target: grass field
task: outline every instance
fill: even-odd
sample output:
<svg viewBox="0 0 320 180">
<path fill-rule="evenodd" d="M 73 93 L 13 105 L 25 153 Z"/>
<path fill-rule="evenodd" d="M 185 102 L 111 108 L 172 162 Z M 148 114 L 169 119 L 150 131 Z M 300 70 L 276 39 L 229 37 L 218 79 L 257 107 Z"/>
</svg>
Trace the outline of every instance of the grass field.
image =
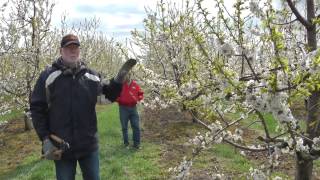
<svg viewBox="0 0 320 180">
<path fill-rule="evenodd" d="M 11 112 L 4 115 L 0 116 L 0 125 L 1 123 L 1 122 L 8 121 L 12 119 L 14 119 L 20 117 L 21 117 L 23 112 L 18 110 L 15 110 L 11 111 Z"/>
<path fill-rule="evenodd" d="M 122 146 L 122 138 L 117 104 L 109 105 L 97 106 L 100 147 L 100 175 L 102 180 L 106 179 L 119 180 L 161 180 L 169 179 L 169 174 L 168 169 L 177 165 L 181 162 L 184 156 L 189 156 L 192 152 L 192 146 L 187 143 L 189 139 L 194 137 L 198 131 L 205 130 L 185 116 L 181 116 L 175 111 L 156 111 L 152 113 L 149 111 L 141 113 L 142 121 L 142 149 L 137 151 L 131 148 L 127 149 Z M 41 145 L 34 131 L 23 132 L 23 124 L 21 119 L 17 119 L 5 132 L 0 132 L 0 180 L 15 179 L 32 180 L 55 179 L 54 164 L 50 161 L 40 159 L 40 155 Z M 257 167 L 267 160 L 265 154 L 254 154 L 246 153 L 246 156 L 241 155 L 238 150 L 229 145 L 223 144 L 217 144 L 203 151 L 200 156 L 194 159 L 190 174 L 190 179 L 211 179 L 211 172 L 224 174 L 233 179 L 247 179 L 248 172 L 251 167 Z M 273 176 L 277 175 L 283 177 L 283 179 L 294 179 L 293 175 L 295 167 L 295 163 L 293 157 L 284 157 L 283 161 L 279 168 L 274 171 Z M 269 130 L 273 133 L 277 124 L 271 116 L 265 115 Z M 253 125 L 249 135 L 253 135 L 254 131 L 261 132 L 261 127 Z M 315 161 L 314 171 L 319 173 L 320 165 L 319 160 Z M 80 168 L 78 166 L 76 177 L 77 180 L 82 179 Z M 252 136 L 252 141 L 255 141 L 254 136 Z M 2 140 L 5 145 L 1 145 Z M 129 133 L 131 138 L 131 129 Z"/>
<path fill-rule="evenodd" d="M 100 171 L 101 179 L 128 179 L 132 180 L 139 179 L 163 179 L 161 170 L 158 166 L 160 147 L 156 145 L 148 143 L 142 143 L 142 150 L 127 149 L 122 146 L 121 132 L 118 114 L 118 110 L 117 105 L 112 105 L 110 106 L 101 106 L 97 108 L 99 112 L 98 114 L 100 149 Z M 39 158 L 40 146 L 28 156 L 15 168 L 0 175 L 0 179 L 32 180 L 55 179 L 54 166 L 53 162 L 46 160 L 42 160 Z M 82 179 L 81 172 L 78 165 L 76 179 Z"/>
</svg>

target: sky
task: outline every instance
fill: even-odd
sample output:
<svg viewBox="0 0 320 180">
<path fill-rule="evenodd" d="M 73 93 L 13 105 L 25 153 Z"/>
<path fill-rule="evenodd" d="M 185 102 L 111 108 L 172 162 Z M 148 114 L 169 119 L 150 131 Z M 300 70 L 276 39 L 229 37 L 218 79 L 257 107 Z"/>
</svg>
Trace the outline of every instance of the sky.
<svg viewBox="0 0 320 180">
<path fill-rule="evenodd" d="M 146 16 L 145 7 L 149 8 L 154 10 L 158 1 L 161 0 L 50 0 L 56 4 L 53 10 L 52 21 L 52 25 L 59 27 L 61 24 L 61 18 L 64 13 L 67 18 L 68 24 L 76 23 L 82 21 L 86 18 L 89 19 L 94 17 L 100 20 L 100 25 L 98 30 L 105 32 L 108 36 L 117 38 L 130 36 L 130 31 L 135 30 L 133 29 L 143 30 L 143 20 Z M 203 0 L 203 6 L 209 9 L 214 7 L 213 2 L 215 0 Z M 232 10 L 232 5 L 236 0 L 226 0 L 225 2 L 227 9 Z M 170 1 L 179 4 L 184 0 L 162 0 L 166 2 Z M 4 2 L 9 0 L 0 0 L 0 2 Z"/>
<path fill-rule="evenodd" d="M 133 29 L 143 30 L 143 20 L 146 16 L 145 7 L 155 10 L 157 2 L 161 0 L 50 0 L 56 4 L 53 10 L 52 21 L 52 25 L 57 27 L 61 27 L 61 18 L 64 13 L 66 15 L 68 24 L 77 23 L 86 19 L 95 18 L 100 20 L 100 25 L 98 30 L 102 31 L 111 37 L 124 39 L 130 36 L 130 31 L 135 30 Z M 215 6 L 213 4 L 214 0 L 204 0 L 202 4 L 206 9 L 211 9 Z M 226 0 L 225 3 L 228 9 L 232 11 L 232 5 L 236 0 Z M 162 0 L 166 2 L 170 1 L 179 4 L 186 0 Z M 8 0 L 0 0 L 0 2 L 4 2 Z M 190 0 L 191 2 L 194 0 Z"/>
<path fill-rule="evenodd" d="M 94 17 L 100 20 L 100 25 L 98 29 L 104 32 L 108 35 L 114 37 L 125 37 L 130 35 L 130 31 L 134 29 L 143 29 L 143 20 L 146 15 L 145 10 L 145 6 L 155 10 L 157 0 L 55 0 L 56 4 L 53 13 L 53 17 L 52 21 L 54 26 L 60 26 L 61 16 L 62 14 L 66 14 L 68 22 L 78 22 L 86 18 L 92 18 Z"/>
<path fill-rule="evenodd" d="M 104 32 L 111 37 L 118 38 L 130 37 L 130 31 L 135 29 L 143 30 L 143 20 L 146 16 L 145 7 L 155 10 L 157 2 L 161 0 L 54 0 L 56 4 L 53 13 L 53 24 L 60 27 L 61 15 L 66 14 L 69 22 L 78 22 L 86 18 L 90 18 L 94 17 L 98 18 L 101 22 L 99 30 Z M 204 4 L 212 7 L 213 0 L 205 0 Z M 184 0 L 164 0 L 164 2 L 170 1 L 179 4 Z M 225 3 L 230 4 L 233 0 L 229 0 Z"/>
</svg>

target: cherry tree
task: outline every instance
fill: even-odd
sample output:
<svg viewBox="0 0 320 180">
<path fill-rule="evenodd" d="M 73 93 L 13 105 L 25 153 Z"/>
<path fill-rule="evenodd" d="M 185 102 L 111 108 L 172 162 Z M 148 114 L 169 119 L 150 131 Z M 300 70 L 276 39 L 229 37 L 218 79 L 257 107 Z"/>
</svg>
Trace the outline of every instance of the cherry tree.
<svg viewBox="0 0 320 180">
<path fill-rule="evenodd" d="M 202 124 L 209 132 L 200 134 L 190 141 L 195 145 L 192 155 L 184 160 L 179 166 L 173 169 L 176 179 L 184 179 L 188 174 L 194 158 L 210 145 L 224 142 L 246 151 L 259 151 L 266 152 L 271 160 L 263 168 L 259 167 L 250 171 L 252 177 L 259 177 L 266 178 L 275 167 L 279 165 L 278 157 L 282 154 L 295 155 L 297 164 L 296 173 L 296 179 L 312 179 L 312 161 L 318 157 L 319 135 L 317 119 L 318 85 L 318 59 L 316 31 L 315 5 L 313 1 L 306 1 L 306 8 L 307 18 L 303 17 L 292 1 L 274 2 L 270 0 L 256 1 L 236 0 L 231 8 L 222 1 L 211 1 L 215 11 L 204 8 L 202 0 L 194 1 L 184 1 L 185 5 L 178 7 L 173 3 L 160 1 L 155 12 L 148 10 L 148 16 L 145 20 L 145 32 L 134 32 L 135 42 L 141 49 L 140 57 L 144 61 L 140 66 L 142 82 L 145 82 L 150 98 L 145 100 L 144 104 L 152 108 L 173 105 L 189 111 L 197 122 Z M 251 118 L 259 119 L 255 123 L 259 124 L 264 130 L 264 134 L 256 136 L 259 141 L 251 145 L 242 138 L 243 129 L 243 122 Z M 295 99 L 307 99 L 307 129 L 302 129 L 298 121 L 292 114 L 291 103 Z M 275 134 L 270 132 L 264 114 L 271 114 L 278 122 L 278 130 Z"/>
<path fill-rule="evenodd" d="M 0 46 L 1 56 L 1 70 L 0 74 L 1 82 L 1 92 L 3 95 L 4 105 L 10 109 L 14 108 L 23 110 L 27 113 L 29 97 L 30 97 L 34 82 L 39 72 L 39 68 L 45 57 L 42 56 L 45 49 L 45 44 L 51 20 L 52 9 L 55 5 L 48 0 L 42 0 L 38 1 L 32 0 L 28 1 L 14 0 L 10 0 L 3 4 L 1 23 L 1 42 Z M 32 128 L 32 124 L 29 118 L 25 117 L 25 129 L 28 130 Z"/>
</svg>

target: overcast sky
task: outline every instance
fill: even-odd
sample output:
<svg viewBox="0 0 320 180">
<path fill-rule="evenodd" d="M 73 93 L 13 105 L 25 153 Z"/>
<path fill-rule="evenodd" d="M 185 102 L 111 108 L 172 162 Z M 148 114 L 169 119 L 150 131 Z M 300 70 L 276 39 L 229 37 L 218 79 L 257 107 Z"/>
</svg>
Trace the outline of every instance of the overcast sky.
<svg viewBox="0 0 320 180">
<path fill-rule="evenodd" d="M 76 23 L 85 19 L 86 18 L 91 18 L 95 17 L 101 21 L 99 30 L 104 32 L 111 37 L 128 37 L 133 29 L 143 30 L 143 20 L 146 16 L 145 7 L 155 9 L 156 5 L 159 0 L 51 0 L 56 3 L 53 11 L 52 24 L 58 27 L 61 25 L 61 17 L 64 13 L 67 17 L 68 24 Z M 203 7 L 210 9 L 214 7 L 214 0 L 204 0 Z M 232 5 L 235 0 L 225 0 L 225 2 L 227 9 L 232 11 Z M 164 2 L 170 1 L 179 4 L 183 1 L 185 2 L 185 0 L 164 0 Z M 4 2 L 8 0 L 0 0 L 0 2 Z M 189 0 L 192 2 L 194 0 Z"/>
<path fill-rule="evenodd" d="M 141 30 L 143 27 L 142 22 L 146 15 L 144 7 L 149 7 L 155 10 L 157 0 L 55 0 L 56 4 L 53 14 L 53 24 L 59 27 L 61 19 L 61 15 L 65 13 L 67 16 L 68 22 L 78 22 L 86 18 L 90 18 L 95 17 L 101 20 L 100 30 L 106 32 L 109 36 L 117 37 L 128 36 L 130 33 L 130 31 L 136 28 Z"/>
<path fill-rule="evenodd" d="M 113 37 L 122 37 L 130 35 L 130 31 L 136 28 L 138 29 L 143 29 L 143 20 L 146 16 L 145 7 L 155 9 L 158 0 L 54 0 L 56 3 L 53 14 L 53 25 L 60 26 L 61 16 L 64 12 L 67 16 L 67 19 L 72 22 L 78 22 L 86 18 L 95 17 L 101 20 L 100 30 L 105 32 L 109 35 Z M 213 0 L 205 0 L 204 4 L 208 4 L 208 7 L 212 5 Z M 170 0 L 174 2 L 180 5 L 183 0 Z M 231 4 L 231 2 L 235 0 L 228 0 L 225 4 Z M 164 0 L 164 2 L 168 2 L 169 0 Z"/>
</svg>

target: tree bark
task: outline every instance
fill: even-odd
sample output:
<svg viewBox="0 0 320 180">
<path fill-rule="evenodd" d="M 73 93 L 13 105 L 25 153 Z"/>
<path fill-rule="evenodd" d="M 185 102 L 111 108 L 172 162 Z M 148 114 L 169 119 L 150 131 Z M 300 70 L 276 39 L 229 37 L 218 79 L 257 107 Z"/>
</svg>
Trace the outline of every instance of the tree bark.
<svg viewBox="0 0 320 180">
<path fill-rule="evenodd" d="M 320 92 L 317 88 L 308 98 L 307 107 L 307 130 L 306 130 L 309 138 L 312 139 L 317 136 L 319 136 L 319 126 L 320 118 L 319 104 Z M 316 25 L 311 21 L 315 18 L 315 11 L 314 0 L 308 0 L 306 1 L 307 9 L 307 22 L 311 24 L 308 25 L 304 24 L 307 30 L 307 35 L 308 51 L 310 52 L 317 49 L 316 29 Z M 296 174 L 295 179 L 298 180 L 312 180 L 313 160 L 311 159 L 307 159 L 302 157 L 300 152 L 299 154 L 299 151 L 296 155 Z"/>
<path fill-rule="evenodd" d="M 306 160 L 303 158 L 299 152 L 297 152 L 296 155 L 296 172 L 295 179 L 298 180 L 311 180 L 312 178 L 313 165 L 313 161 L 311 160 Z"/>
<path fill-rule="evenodd" d="M 26 111 L 24 113 L 24 119 L 25 127 L 25 131 L 28 131 L 34 128 L 33 125 L 32 120 L 30 114 L 30 110 L 29 112 L 27 108 Z"/>
</svg>

